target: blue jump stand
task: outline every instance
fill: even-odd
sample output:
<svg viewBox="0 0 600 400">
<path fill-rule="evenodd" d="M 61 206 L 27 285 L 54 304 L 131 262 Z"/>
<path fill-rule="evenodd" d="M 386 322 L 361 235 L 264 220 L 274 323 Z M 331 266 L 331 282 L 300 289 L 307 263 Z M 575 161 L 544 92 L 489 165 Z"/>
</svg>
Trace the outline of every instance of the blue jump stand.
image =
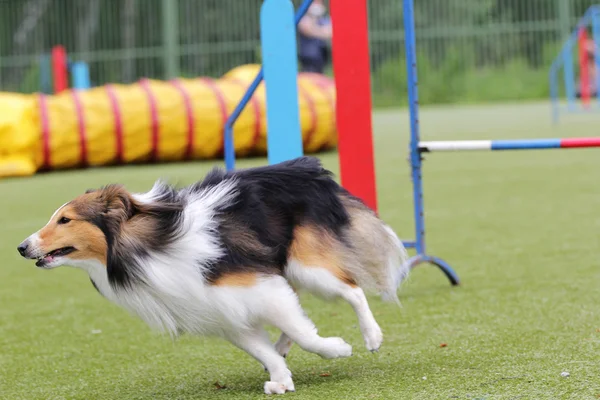
<svg viewBox="0 0 600 400">
<path fill-rule="evenodd" d="M 411 137 L 410 144 L 410 159 L 413 188 L 414 216 L 415 220 L 416 238 L 414 242 L 403 242 L 406 248 L 414 248 L 417 254 L 408 260 L 411 269 L 422 263 L 429 263 L 439 267 L 449 280 L 452 285 L 459 285 L 460 281 L 458 276 L 448 263 L 440 258 L 431 256 L 426 254 L 422 174 L 422 156 L 419 146 L 420 139 L 418 109 L 417 70 L 415 30 L 413 0 L 404 0 L 404 15 L 406 60 Z"/>
</svg>

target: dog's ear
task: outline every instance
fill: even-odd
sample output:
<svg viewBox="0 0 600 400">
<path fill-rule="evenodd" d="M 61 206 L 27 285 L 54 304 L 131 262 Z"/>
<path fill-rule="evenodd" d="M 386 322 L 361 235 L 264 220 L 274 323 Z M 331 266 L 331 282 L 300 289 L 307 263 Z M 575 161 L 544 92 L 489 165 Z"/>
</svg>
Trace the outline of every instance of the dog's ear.
<svg viewBox="0 0 600 400">
<path fill-rule="evenodd" d="M 85 195 L 86 194 L 92 193 L 98 191 L 95 189 L 88 189 L 85 191 Z"/>
<path fill-rule="evenodd" d="M 100 190 L 100 199 L 103 208 L 102 212 L 105 216 L 121 223 L 126 221 L 133 217 L 139 210 L 138 206 L 129 193 L 122 185 L 109 185 Z"/>
</svg>

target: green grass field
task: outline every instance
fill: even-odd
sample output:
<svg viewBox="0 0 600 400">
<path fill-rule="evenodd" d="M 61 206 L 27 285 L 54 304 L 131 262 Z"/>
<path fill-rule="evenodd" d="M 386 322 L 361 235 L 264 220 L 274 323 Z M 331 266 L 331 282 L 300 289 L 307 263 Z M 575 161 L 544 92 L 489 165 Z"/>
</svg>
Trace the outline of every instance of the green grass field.
<svg viewBox="0 0 600 400">
<path fill-rule="evenodd" d="M 342 336 L 355 347 L 352 358 L 328 361 L 294 347 L 288 358 L 298 392 L 285 396 L 300 399 L 591 399 L 600 398 L 600 153 L 599 149 L 492 153 L 427 154 L 424 173 L 429 252 L 447 259 L 462 278 L 462 287 L 451 287 L 441 272 L 430 265 L 416 268 L 400 292 L 401 308 L 372 296 L 369 303 L 385 334 L 381 352 L 372 355 L 364 348 L 354 313 L 346 303 L 326 303 L 307 295 L 301 297 L 304 307 L 323 335 Z M 133 190 L 145 190 L 159 176 L 183 184 L 199 179 L 214 163 L 209 162 L 63 172 L 1 181 L 0 234 L 0 399 L 260 399 L 267 375 L 256 361 L 222 340 L 187 337 L 174 341 L 151 332 L 143 323 L 97 295 L 84 272 L 68 268 L 41 271 L 17 256 L 16 245 L 46 222 L 56 207 L 88 188 L 119 181 Z M 546 103 L 500 106 L 425 108 L 421 114 L 423 137 L 427 140 L 598 136 L 599 115 L 572 116 L 553 128 Z M 408 120 L 405 111 L 380 111 L 374 116 L 380 212 L 402 237 L 413 239 L 411 188 L 407 160 Z M 327 166 L 337 172 L 337 155 L 321 155 Z M 239 166 L 262 164 L 264 160 L 241 161 Z M 560 377 L 567 370 L 571 377 Z"/>
</svg>

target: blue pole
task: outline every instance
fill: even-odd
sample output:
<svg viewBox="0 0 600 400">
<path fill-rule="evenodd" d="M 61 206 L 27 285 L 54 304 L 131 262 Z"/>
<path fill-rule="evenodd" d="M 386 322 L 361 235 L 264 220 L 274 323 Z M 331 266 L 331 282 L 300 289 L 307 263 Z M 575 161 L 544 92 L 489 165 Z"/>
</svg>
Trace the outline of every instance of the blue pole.
<svg viewBox="0 0 600 400">
<path fill-rule="evenodd" d="M 569 110 L 573 110 L 575 107 L 575 79 L 573 67 L 573 60 L 572 53 L 573 49 L 572 42 L 569 42 L 569 44 L 563 51 L 564 77 L 566 96 Z"/>
<path fill-rule="evenodd" d="M 49 53 L 45 53 L 40 56 L 40 92 L 47 94 L 53 94 L 52 79 L 52 75 L 51 58 Z"/>
<path fill-rule="evenodd" d="M 405 42 L 407 77 L 411 135 L 410 144 L 410 156 L 413 185 L 413 193 L 414 211 L 416 235 L 416 250 L 418 254 L 425 254 L 426 250 L 425 241 L 425 232 L 423 206 L 423 196 L 421 171 L 422 163 L 421 154 L 419 150 L 420 135 L 419 130 L 418 102 L 417 79 L 416 42 L 415 36 L 413 0 L 404 0 L 404 14 Z"/>
<path fill-rule="evenodd" d="M 267 131 L 267 152 L 269 164 L 274 164 L 303 156 L 303 146 L 299 112 L 297 78 L 298 74 L 295 27 L 292 23 L 294 19 L 294 7 L 291 0 L 264 0 L 261 10 L 260 26 L 261 32 L 261 44 L 266 97 Z"/>
<path fill-rule="evenodd" d="M 558 123 L 560 109 L 559 104 L 558 81 L 558 63 L 553 63 L 550 69 L 549 78 L 550 91 L 552 114 L 552 118 L 554 124 Z"/>
<path fill-rule="evenodd" d="M 452 285 L 458 285 L 460 281 L 457 275 L 447 262 L 439 258 L 426 255 L 425 232 L 424 211 L 422 177 L 422 163 L 421 152 L 419 148 L 420 135 L 419 130 L 417 75 L 416 41 L 413 0 L 404 0 L 404 17 L 406 61 L 411 134 L 410 145 L 410 152 L 411 170 L 413 185 L 413 195 L 416 238 L 415 242 L 403 242 L 410 247 L 415 247 L 417 255 L 407 261 L 411 269 L 419 264 L 427 262 L 438 266 L 448 279 Z"/>
<path fill-rule="evenodd" d="M 226 168 L 229 172 L 235 168 L 235 151 L 233 133 L 233 126 L 236 121 L 256 90 L 263 78 L 264 72 L 262 66 L 261 69 L 232 113 L 229 117 L 225 125 L 224 134 L 225 135 L 224 142 L 224 153 Z M 297 25 L 301 18 L 305 15 L 313 0 L 304 0 L 304 1 L 297 11 L 295 17 L 294 23 Z"/>
<path fill-rule="evenodd" d="M 71 66 L 71 74 L 73 83 L 73 87 L 76 89 L 85 90 L 91 88 L 90 76 L 88 64 L 84 62 L 74 62 Z"/>
<path fill-rule="evenodd" d="M 227 120 L 225 127 L 224 155 L 225 159 L 226 168 L 229 172 L 235 168 L 235 150 L 233 138 L 233 125 L 251 98 L 257 88 L 263 79 L 263 70 L 262 66 L 259 72 L 234 110 Z"/>
</svg>

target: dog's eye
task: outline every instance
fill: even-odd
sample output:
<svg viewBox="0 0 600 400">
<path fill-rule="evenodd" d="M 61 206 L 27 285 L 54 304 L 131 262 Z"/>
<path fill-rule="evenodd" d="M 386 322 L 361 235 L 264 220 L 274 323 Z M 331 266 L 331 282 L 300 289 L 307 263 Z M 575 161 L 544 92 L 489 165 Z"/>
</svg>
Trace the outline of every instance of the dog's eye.
<svg viewBox="0 0 600 400">
<path fill-rule="evenodd" d="M 70 222 L 72 220 L 66 217 L 63 217 L 58 220 L 58 224 L 66 224 Z"/>
</svg>

